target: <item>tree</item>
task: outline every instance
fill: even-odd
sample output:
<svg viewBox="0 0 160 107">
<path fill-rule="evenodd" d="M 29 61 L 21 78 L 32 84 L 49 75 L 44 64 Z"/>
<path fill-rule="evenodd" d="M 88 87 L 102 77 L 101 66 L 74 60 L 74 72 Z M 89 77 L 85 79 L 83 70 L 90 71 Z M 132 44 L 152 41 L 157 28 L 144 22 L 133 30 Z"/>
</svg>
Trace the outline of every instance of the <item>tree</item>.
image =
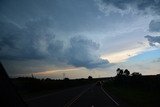
<svg viewBox="0 0 160 107">
<path fill-rule="evenodd" d="M 122 75 L 123 75 L 123 69 L 120 69 L 119 74 Z"/>
<path fill-rule="evenodd" d="M 50 78 L 46 78 L 45 81 L 51 81 L 51 79 Z"/>
<path fill-rule="evenodd" d="M 118 73 L 118 72 L 122 69 L 118 68 L 117 68 L 116 72 L 117 70 L 117 75 Z"/>
<path fill-rule="evenodd" d="M 123 69 L 118 68 L 116 71 L 117 71 L 117 76 L 119 76 L 123 75 Z"/>
<path fill-rule="evenodd" d="M 134 72 L 130 75 L 135 76 L 142 76 L 142 74 L 138 72 Z"/>
<path fill-rule="evenodd" d="M 125 69 L 124 74 L 125 76 L 129 76 L 130 75 L 130 71 L 127 69 Z"/>
<path fill-rule="evenodd" d="M 92 76 L 88 76 L 88 79 L 91 80 L 94 78 Z"/>
<path fill-rule="evenodd" d="M 65 81 L 71 80 L 68 78 L 64 78 Z"/>
</svg>

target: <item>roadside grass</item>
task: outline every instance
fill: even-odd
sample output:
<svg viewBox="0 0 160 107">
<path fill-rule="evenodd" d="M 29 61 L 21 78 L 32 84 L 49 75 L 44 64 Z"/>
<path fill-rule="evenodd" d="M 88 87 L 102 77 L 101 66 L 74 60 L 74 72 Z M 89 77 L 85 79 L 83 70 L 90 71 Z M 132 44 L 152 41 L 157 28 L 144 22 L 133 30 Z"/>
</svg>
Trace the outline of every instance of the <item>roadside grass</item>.
<svg viewBox="0 0 160 107">
<path fill-rule="evenodd" d="M 106 82 L 103 86 L 105 90 L 109 91 L 109 92 L 123 101 L 124 101 L 129 105 L 133 106 L 134 107 L 158 107 L 159 104 L 160 106 L 160 91 L 157 89 L 152 89 L 152 90 L 144 88 L 145 87 L 137 87 L 129 85 L 120 85 L 110 81 L 111 82 Z"/>
<path fill-rule="evenodd" d="M 18 91 L 18 92 L 23 99 L 26 100 L 34 98 L 41 96 L 46 95 L 60 91 L 60 89 L 58 90 L 50 90 L 36 91 L 32 92 L 34 91 Z"/>
<path fill-rule="evenodd" d="M 12 79 L 12 81 L 17 91 L 21 97 L 25 100 L 36 97 L 48 94 L 57 92 L 62 90 L 71 88 L 72 87 L 76 87 L 84 85 L 91 84 L 95 82 L 95 80 L 82 79 L 72 80 L 66 79 L 68 80 L 55 80 L 47 79 L 43 80 L 45 79 L 41 79 L 26 77 L 18 77 L 20 78 L 16 78 Z"/>
</svg>

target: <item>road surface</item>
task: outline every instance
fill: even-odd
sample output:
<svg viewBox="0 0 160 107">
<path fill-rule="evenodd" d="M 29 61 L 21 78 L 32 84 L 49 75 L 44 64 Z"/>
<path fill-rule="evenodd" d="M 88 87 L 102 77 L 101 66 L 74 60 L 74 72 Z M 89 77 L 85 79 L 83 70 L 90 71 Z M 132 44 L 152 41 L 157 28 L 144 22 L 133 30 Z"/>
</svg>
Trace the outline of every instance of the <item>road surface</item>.
<svg viewBox="0 0 160 107">
<path fill-rule="evenodd" d="M 107 93 L 105 92 L 101 86 L 97 86 L 96 84 L 91 84 L 93 85 L 88 85 L 75 88 L 65 90 L 55 93 L 39 97 L 31 99 L 26 101 L 29 107 L 118 107 L 121 105 Z"/>
</svg>

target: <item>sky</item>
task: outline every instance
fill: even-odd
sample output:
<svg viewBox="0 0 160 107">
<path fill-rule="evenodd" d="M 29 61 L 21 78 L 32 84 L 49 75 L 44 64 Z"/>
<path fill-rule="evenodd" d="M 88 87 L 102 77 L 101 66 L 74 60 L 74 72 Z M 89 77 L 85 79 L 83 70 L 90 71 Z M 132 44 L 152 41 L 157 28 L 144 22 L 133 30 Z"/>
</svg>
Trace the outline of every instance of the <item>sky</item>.
<svg viewBox="0 0 160 107">
<path fill-rule="evenodd" d="M 117 68 L 127 69 L 131 72 L 139 72 L 145 75 L 154 75 L 160 73 L 160 66 L 159 68 L 160 60 L 160 0 L 0 0 L 0 60 L 11 77 L 20 76 L 29 76 L 33 75 L 38 78 L 47 78 L 60 79 L 65 77 L 72 78 L 86 78 L 90 75 L 96 78 L 99 77 L 106 77 L 115 76 Z"/>
</svg>

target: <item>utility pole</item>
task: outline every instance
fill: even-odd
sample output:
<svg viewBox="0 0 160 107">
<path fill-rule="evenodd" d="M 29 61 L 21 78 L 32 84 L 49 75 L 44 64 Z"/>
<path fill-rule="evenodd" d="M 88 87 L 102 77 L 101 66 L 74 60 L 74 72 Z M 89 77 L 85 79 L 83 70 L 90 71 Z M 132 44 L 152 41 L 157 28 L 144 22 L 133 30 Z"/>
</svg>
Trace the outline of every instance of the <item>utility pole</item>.
<svg viewBox="0 0 160 107">
<path fill-rule="evenodd" d="M 65 73 L 61 74 L 63 75 L 63 80 L 65 77 Z"/>
</svg>

